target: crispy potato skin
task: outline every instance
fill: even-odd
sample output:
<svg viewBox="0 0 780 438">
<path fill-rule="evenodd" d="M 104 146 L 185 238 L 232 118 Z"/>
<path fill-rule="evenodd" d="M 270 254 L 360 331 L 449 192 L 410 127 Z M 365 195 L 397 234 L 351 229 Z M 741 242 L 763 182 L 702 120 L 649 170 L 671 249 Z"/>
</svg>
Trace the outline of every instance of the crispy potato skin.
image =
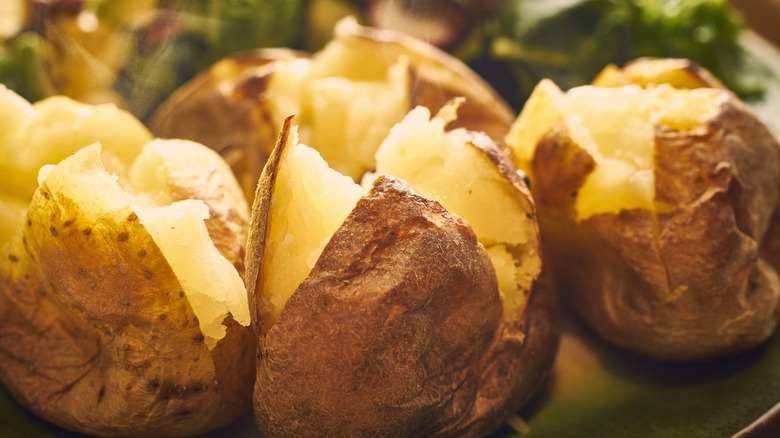
<svg viewBox="0 0 780 438">
<path fill-rule="evenodd" d="M 529 312 L 527 333 L 504 323 L 493 267 L 469 226 L 437 204 L 418 195 L 400 180 L 382 176 L 369 195 L 363 198 L 329 242 L 308 278 L 300 285 L 259 345 L 254 409 L 261 431 L 268 436 L 482 436 L 494 430 L 538 388 L 549 368 L 558 342 L 550 293 L 539 295 Z"/>
<path fill-rule="evenodd" d="M 290 49 L 266 48 L 233 55 L 222 60 L 184 85 L 174 93 L 153 113 L 148 122 L 149 129 L 159 137 L 190 139 L 208 146 L 222 155 L 230 165 L 243 187 L 254 187 L 275 143 L 279 127 L 273 126 L 272 117 L 265 102 L 264 92 L 275 68 L 274 63 L 292 60 L 307 55 Z"/>
<path fill-rule="evenodd" d="M 265 240 L 269 227 L 269 215 L 275 186 L 282 155 L 290 140 L 293 115 L 285 119 L 277 140 L 276 145 L 263 169 L 257 184 L 253 200 L 246 246 L 245 281 L 247 288 L 247 295 L 252 325 L 259 338 L 266 335 L 269 328 L 264 325 L 264 309 L 266 305 L 262 290 L 263 280 L 260 278 L 265 247 Z"/>
<path fill-rule="evenodd" d="M 148 232 L 129 208 L 109 212 L 97 222 L 87 222 L 75 201 L 37 189 L 21 235 L 5 249 L 0 267 L 0 380 L 19 402 L 42 418 L 64 428 L 96 436 L 187 436 L 229 424 L 249 408 L 254 370 L 255 337 L 249 329 L 230 321 L 227 335 L 212 352 L 207 349 L 197 321 L 177 279 Z M 227 248 L 224 252 L 243 253 Z"/>
<path fill-rule="evenodd" d="M 578 189 L 595 165 L 592 157 L 572 141 L 562 123 L 557 125 L 539 142 L 532 163 L 532 188 L 537 204 L 546 253 L 555 264 L 556 276 L 563 289 L 566 302 L 604 338 L 624 348 L 661 360 L 705 359 L 747 351 L 767 339 L 777 324 L 780 287 L 776 270 L 759 255 L 763 242 L 772 237 L 766 233 L 777 201 L 780 173 L 777 141 L 745 104 L 730 96 L 724 100 L 716 116 L 689 133 L 661 127 L 656 128 L 655 202 L 659 213 L 638 209 L 595 215 L 580 221 L 575 220 L 574 205 Z"/>
</svg>

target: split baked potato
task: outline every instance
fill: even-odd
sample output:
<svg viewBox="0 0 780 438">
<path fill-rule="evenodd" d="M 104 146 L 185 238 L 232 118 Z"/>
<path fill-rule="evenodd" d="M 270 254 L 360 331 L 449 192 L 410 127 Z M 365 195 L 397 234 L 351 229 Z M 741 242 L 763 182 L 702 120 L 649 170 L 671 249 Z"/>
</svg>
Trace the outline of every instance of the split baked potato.
<svg viewBox="0 0 780 438">
<path fill-rule="evenodd" d="M 485 81 L 460 61 L 426 42 L 395 31 L 363 27 L 350 18 L 338 22 L 332 40 L 319 52 L 308 54 L 285 49 L 263 49 L 226 58 L 179 89 L 156 110 L 147 123 L 156 136 L 195 140 L 216 150 L 229 162 L 251 199 L 260 173 L 276 142 L 277 135 L 285 119 L 294 113 L 302 141 L 322 151 L 324 158 L 334 169 L 357 180 L 374 165 L 374 154 L 389 129 L 403 118 L 409 110 L 419 105 L 427 107 L 434 113 L 453 97 L 466 97 L 455 125 L 486 133 L 496 140 L 503 139 L 515 117 L 514 111 Z"/>
<path fill-rule="evenodd" d="M 194 142 L 154 139 L 138 120 L 111 105 L 89 106 L 58 96 L 31 104 L 3 87 L 0 91 L 0 150 L 3 179 L 0 189 L 0 225 L 0 381 L 19 403 L 41 418 L 66 429 L 97 436 L 188 436 L 228 424 L 250 409 L 256 339 L 251 330 L 242 274 L 249 210 L 243 193 L 228 165 L 216 152 Z"/>
<path fill-rule="evenodd" d="M 778 323 L 780 290 L 776 269 L 762 255 L 763 247 L 773 236 L 768 230 L 777 204 L 780 175 L 780 145 L 751 108 L 725 89 L 714 87 L 687 89 L 671 87 L 662 76 L 674 69 L 667 63 L 633 74 L 620 73 L 634 85 L 599 82 L 610 87 L 583 86 L 563 92 L 551 81 L 541 81 L 516 121 L 505 142 L 513 148 L 516 164 L 529 172 L 532 191 L 538 207 L 545 253 L 550 259 L 566 303 L 602 337 L 623 348 L 660 360 L 699 360 L 734 354 L 756 347 L 770 336 Z"/>
<path fill-rule="evenodd" d="M 428 108 L 417 107 L 392 129 L 376 152 L 376 173 L 365 174 L 363 187 L 328 166 L 322 155 L 302 143 L 290 118 L 284 123 L 278 143 L 260 178 L 254 202 L 248 240 L 246 280 L 253 325 L 259 337 L 254 405 L 258 426 L 265 437 L 372 436 L 399 437 L 426 436 L 485 436 L 499 427 L 539 388 L 549 371 L 557 349 L 555 291 L 541 286 L 540 240 L 533 203 L 522 175 L 513 167 L 508 152 L 485 135 L 461 129 L 445 130 L 455 118 L 457 103 L 451 103 L 432 118 Z"/>
</svg>

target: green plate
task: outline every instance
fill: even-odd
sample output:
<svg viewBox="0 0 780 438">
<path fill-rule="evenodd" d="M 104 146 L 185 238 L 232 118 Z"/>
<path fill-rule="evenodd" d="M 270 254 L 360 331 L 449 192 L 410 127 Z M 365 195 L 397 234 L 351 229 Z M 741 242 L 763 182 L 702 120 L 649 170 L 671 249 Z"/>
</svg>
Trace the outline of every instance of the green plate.
<svg viewBox="0 0 780 438">
<path fill-rule="evenodd" d="M 513 428 L 505 426 L 491 438 L 593 438 L 625 437 L 662 438 L 780 437 L 780 332 L 771 338 L 764 346 L 741 356 L 710 362 L 687 364 L 672 364 L 649 361 L 613 348 L 600 341 L 575 319 L 563 314 L 562 319 L 563 338 L 551 379 L 543 390 L 512 420 Z M 42 421 L 14 403 L 9 394 L 0 388 L 0 438 L 51 437 L 61 438 L 81 436 L 57 428 Z M 766 102 L 754 106 L 768 124 L 780 138 L 780 77 L 776 76 L 771 84 Z M 780 72 L 780 52 L 754 34 L 748 34 L 746 44 L 756 55 L 768 62 L 775 72 Z M 249 417 L 230 427 L 204 435 L 209 438 L 259 438 L 260 434 Z"/>
<path fill-rule="evenodd" d="M 772 409 L 780 400 L 780 336 L 776 335 L 764 346 L 747 354 L 724 360 L 691 364 L 669 364 L 649 361 L 607 346 L 572 318 L 564 315 L 562 343 L 551 379 L 543 391 L 515 418 L 528 429 L 522 434 L 507 426 L 496 433 L 493 438 L 566 438 L 619 437 L 668 438 L 729 437 L 745 429 Z M 0 436 L 5 438 L 50 437 L 64 438 L 80 436 L 44 423 L 14 403 L 6 392 L 0 390 Z M 210 438 L 224 437 L 261 438 L 251 420 L 247 418 L 230 427 L 202 436 Z M 765 430 L 757 436 L 776 437 L 778 424 L 767 421 L 777 418 L 771 415 L 764 419 L 774 433 Z"/>
<path fill-rule="evenodd" d="M 745 429 L 772 409 L 780 400 L 780 336 L 774 336 L 764 347 L 738 357 L 710 362 L 687 364 L 674 364 L 653 362 L 611 348 L 591 335 L 586 328 L 569 318 L 564 324 L 564 335 L 552 378 L 547 388 L 520 415 L 526 419 L 529 431 L 526 437 L 619 437 L 668 438 L 729 437 Z"/>
</svg>

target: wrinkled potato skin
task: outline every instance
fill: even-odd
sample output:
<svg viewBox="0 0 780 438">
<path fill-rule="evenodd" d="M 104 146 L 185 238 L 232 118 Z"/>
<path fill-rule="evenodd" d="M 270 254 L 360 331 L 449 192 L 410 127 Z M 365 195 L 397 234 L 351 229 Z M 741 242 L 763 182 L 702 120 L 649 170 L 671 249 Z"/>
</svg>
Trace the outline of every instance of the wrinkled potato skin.
<svg viewBox="0 0 780 438">
<path fill-rule="evenodd" d="M 551 363 L 556 341 L 552 308 L 540 305 L 529 311 L 529 329 L 525 342 L 519 329 L 504 324 L 492 265 L 468 226 L 434 202 L 413 193 L 405 183 L 389 178 L 376 182 L 372 193 L 362 199 L 327 245 L 308 278 L 300 285 L 259 347 L 254 407 L 261 431 L 268 436 L 482 436 L 498 428 L 509 414 L 515 411 L 541 383 Z"/>
<path fill-rule="evenodd" d="M 276 174 L 291 124 L 288 118 L 276 147 L 261 177 L 254 202 L 247 253 L 247 286 L 253 323 L 259 339 L 254 397 L 255 415 L 261 432 L 268 437 L 336 436 L 345 437 L 381 436 L 386 437 L 440 436 L 445 437 L 480 437 L 495 431 L 534 394 L 545 381 L 557 351 L 559 335 L 556 323 L 557 296 L 546 278 L 536 283 L 524 318 L 511 325 L 505 322 L 493 266 L 468 224 L 436 203 L 415 193 L 405 182 L 391 177 L 380 177 L 328 242 L 311 273 L 290 298 L 273 327 L 263 326 L 264 303 L 261 272 L 264 242 Z"/>
<path fill-rule="evenodd" d="M 693 360 L 729 355 L 753 348 L 768 338 L 777 324 L 780 287 L 776 270 L 758 256 L 777 199 L 780 171 L 777 167 L 779 145 L 746 105 L 731 97 L 722 105 L 717 116 L 689 134 L 660 127 L 656 129 L 656 202 L 664 205 L 655 222 L 651 211 L 638 209 L 596 215 L 579 222 L 574 220 L 575 194 L 594 165 L 592 157 L 572 141 L 562 124 L 558 124 L 539 142 L 532 162 L 533 188 L 547 255 L 553 260 L 566 302 L 604 338 L 631 351 L 662 360 Z"/>
<path fill-rule="evenodd" d="M 64 428 L 96 436 L 181 436 L 197 434 L 229 424 L 249 408 L 254 370 L 255 338 L 250 330 L 230 321 L 227 335 L 212 352 L 207 349 L 195 317 L 180 284 L 149 234 L 129 208 L 108 214 L 99 221 L 87 224 L 78 207 L 70 198 L 53 200 L 54 196 L 38 188 L 21 235 L 5 252 L 0 265 L 0 381 L 20 403 L 42 418 Z"/>
</svg>

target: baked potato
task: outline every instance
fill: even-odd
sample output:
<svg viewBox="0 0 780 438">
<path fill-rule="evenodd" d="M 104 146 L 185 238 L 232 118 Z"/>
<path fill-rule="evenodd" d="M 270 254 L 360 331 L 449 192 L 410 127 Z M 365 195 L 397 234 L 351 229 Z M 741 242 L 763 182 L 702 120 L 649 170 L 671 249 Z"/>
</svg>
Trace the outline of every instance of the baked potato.
<svg viewBox="0 0 780 438">
<path fill-rule="evenodd" d="M 544 245 L 567 304 L 606 340 L 631 351 L 659 360 L 700 360 L 734 354 L 756 347 L 768 338 L 777 325 L 780 286 L 776 270 L 761 254 L 778 197 L 780 145 L 752 109 L 727 90 L 715 88 L 680 89 L 666 84 L 630 85 L 607 88 L 588 86 L 574 88 L 564 93 L 552 81 L 541 81 L 505 141 L 513 148 L 516 164 L 529 172 L 533 194 L 537 203 Z"/>
<path fill-rule="evenodd" d="M 486 133 L 496 140 L 503 139 L 516 114 L 487 83 L 460 61 L 431 45 L 399 32 L 359 26 L 354 20 L 348 18 L 337 23 L 333 39 L 319 52 L 308 54 L 285 49 L 263 49 L 226 58 L 179 89 L 162 104 L 149 119 L 148 125 L 154 134 L 161 137 L 184 138 L 200 142 L 220 152 L 233 167 L 250 199 L 263 166 L 275 144 L 277 135 L 286 117 L 294 113 L 302 141 L 320 150 L 331 167 L 357 181 L 365 171 L 373 169 L 375 152 L 389 129 L 403 118 L 409 110 L 419 105 L 427 107 L 434 113 L 453 97 L 466 97 L 455 125 Z"/>
<path fill-rule="evenodd" d="M 708 70 L 685 58 L 647 58 L 634 59 L 621 67 L 611 64 L 607 65 L 594 79 L 590 85 L 602 87 L 618 87 L 635 84 L 645 88 L 665 84 L 678 88 L 692 89 L 699 88 L 715 88 L 726 89 L 725 85 Z"/>
<path fill-rule="evenodd" d="M 557 351 L 556 300 L 553 289 L 542 287 L 539 233 L 533 204 L 523 178 L 512 165 L 509 153 L 486 136 L 462 128 L 444 131 L 453 122 L 458 103 L 451 103 L 432 118 L 426 107 L 417 107 L 395 126 L 376 152 L 376 173 L 365 174 L 363 187 L 328 166 L 322 155 L 300 142 L 290 117 L 284 124 L 277 144 L 259 180 L 249 230 L 246 280 L 253 325 L 259 337 L 254 398 L 255 416 L 263 436 L 385 436 L 485 436 L 501 426 L 543 383 Z"/>
<path fill-rule="evenodd" d="M 4 180 L 0 190 L 3 208 L 0 268 L 0 381 L 19 403 L 43 419 L 70 430 L 97 436 L 183 436 L 201 433 L 227 424 L 250 409 L 256 339 L 251 330 L 243 278 L 243 260 L 249 209 L 242 192 L 228 165 L 216 152 L 194 142 L 154 139 L 137 119 L 111 105 L 90 106 L 57 96 L 31 105 L 3 87 L 0 92 L 3 127 L 0 142 Z"/>
</svg>

